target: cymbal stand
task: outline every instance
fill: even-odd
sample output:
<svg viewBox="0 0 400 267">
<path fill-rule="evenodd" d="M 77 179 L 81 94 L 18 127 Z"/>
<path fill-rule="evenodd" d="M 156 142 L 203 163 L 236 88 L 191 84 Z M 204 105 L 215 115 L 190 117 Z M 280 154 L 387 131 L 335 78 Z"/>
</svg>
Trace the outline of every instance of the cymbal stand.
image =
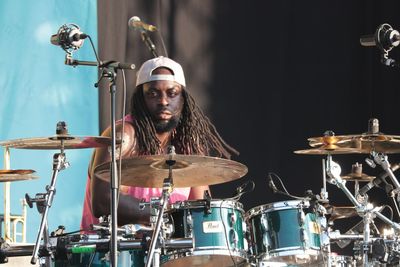
<svg viewBox="0 0 400 267">
<path fill-rule="evenodd" d="M 55 153 L 53 157 L 53 172 L 50 185 L 47 185 L 46 188 L 47 193 L 42 194 L 38 197 L 31 199 L 28 196 L 30 207 L 32 204 L 32 202 L 36 202 L 37 206 L 40 211 L 39 206 L 44 207 L 41 213 L 42 215 L 41 223 L 33 251 L 31 260 L 31 264 L 36 264 L 38 257 L 39 250 L 40 246 L 40 242 L 43 236 L 43 242 L 47 249 L 49 238 L 48 232 L 47 219 L 50 206 L 51 207 L 54 196 L 56 192 L 56 183 L 57 177 L 59 172 L 69 167 L 69 163 L 66 161 L 66 157 L 64 151 L 64 141 L 65 140 L 61 139 L 61 153 Z M 50 266 L 50 260 L 49 256 L 46 256 L 46 261 L 45 266 Z"/>
<path fill-rule="evenodd" d="M 157 250 L 156 246 L 159 242 L 160 236 L 161 224 L 163 220 L 164 210 L 165 212 L 169 199 L 170 195 L 173 190 L 173 185 L 172 168 L 176 161 L 172 159 L 174 154 L 175 154 L 173 146 L 170 147 L 169 156 L 170 154 L 169 160 L 166 160 L 166 164 L 168 165 L 169 169 L 169 174 L 168 178 L 165 178 L 163 182 L 163 189 L 159 207 L 157 220 L 154 228 L 149 249 L 146 265 L 146 267 L 151 267 L 149 266 L 157 267 L 160 265 L 159 258 L 160 260 L 160 255 L 159 247 Z"/>
<path fill-rule="evenodd" d="M 364 225 L 363 246 L 363 264 L 365 267 L 369 266 L 368 261 L 368 248 L 371 242 L 370 237 L 370 224 L 376 216 L 383 221 L 391 226 L 396 230 L 400 232 L 400 225 L 392 221 L 379 212 L 380 207 L 373 208 L 371 204 L 366 201 L 360 204 L 345 185 L 345 181 L 340 177 L 341 169 L 339 165 L 332 160 L 332 156 L 328 153 L 327 160 L 327 169 L 326 169 L 328 176 L 332 179 L 328 181 L 340 188 L 351 201 L 355 205 L 358 215 L 363 218 Z"/>
<path fill-rule="evenodd" d="M 390 169 L 390 164 L 388 160 L 388 156 L 382 153 L 378 153 L 373 151 L 370 153 L 374 160 L 374 162 L 381 166 L 391 179 L 395 187 L 395 189 L 390 193 L 395 194 L 397 194 L 397 201 L 400 202 L 400 194 L 399 196 L 400 190 L 400 184 L 393 172 L 391 168 Z M 374 167 L 374 164 L 371 165 L 369 166 Z M 370 161 L 369 164 L 371 164 Z"/>
</svg>

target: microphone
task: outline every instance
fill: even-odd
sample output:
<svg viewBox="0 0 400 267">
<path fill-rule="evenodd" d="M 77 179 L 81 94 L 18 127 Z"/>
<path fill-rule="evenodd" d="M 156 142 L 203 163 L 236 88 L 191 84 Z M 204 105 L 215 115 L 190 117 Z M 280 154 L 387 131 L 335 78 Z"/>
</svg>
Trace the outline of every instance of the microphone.
<svg viewBox="0 0 400 267">
<path fill-rule="evenodd" d="M 128 26 L 131 28 L 138 29 L 143 32 L 144 31 L 148 31 L 152 32 L 157 31 L 157 27 L 154 26 L 146 23 L 140 20 L 142 19 L 138 18 L 140 17 L 134 16 L 128 20 Z"/>
<path fill-rule="evenodd" d="M 78 49 L 83 45 L 84 39 L 88 37 L 88 35 L 80 31 L 80 29 L 78 25 L 74 24 L 64 24 L 59 28 L 58 32 L 50 37 L 50 41 L 52 45 L 60 46 L 65 50 L 67 51 L 69 49 L 76 50 Z"/>
<path fill-rule="evenodd" d="M 370 182 L 363 186 L 358 192 L 359 195 L 364 195 L 371 189 L 375 186 L 379 186 L 382 182 L 387 183 L 385 179 L 389 176 L 386 172 L 384 172 L 380 174 L 374 179 Z M 391 168 L 392 172 L 393 172 L 400 168 L 400 163 L 396 163 L 398 164 L 394 164 Z"/>
<path fill-rule="evenodd" d="M 361 36 L 360 39 L 360 44 L 363 46 L 376 46 L 384 50 L 389 50 L 396 46 L 400 45 L 400 33 L 396 30 L 395 30 L 388 24 L 381 24 L 377 29 L 375 33 L 375 34 Z"/>
</svg>

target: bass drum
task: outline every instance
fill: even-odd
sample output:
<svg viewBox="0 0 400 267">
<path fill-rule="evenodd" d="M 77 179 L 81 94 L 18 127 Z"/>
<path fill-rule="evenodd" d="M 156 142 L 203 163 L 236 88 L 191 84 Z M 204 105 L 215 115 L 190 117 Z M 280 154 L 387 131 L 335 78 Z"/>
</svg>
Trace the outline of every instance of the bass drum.
<svg viewBox="0 0 400 267">
<path fill-rule="evenodd" d="M 230 200 L 212 200 L 208 203 L 204 200 L 199 200 L 195 201 L 185 201 L 172 204 L 172 208 L 167 212 L 170 222 L 174 229 L 171 238 L 193 238 L 193 249 L 167 250 L 161 258 L 161 263 L 163 267 L 211 266 L 213 267 L 234 266 L 239 266 L 247 261 L 247 242 L 244 236 L 246 230 L 243 217 L 244 213 L 241 203 Z"/>
<path fill-rule="evenodd" d="M 259 266 L 277 266 L 281 263 L 291 264 L 295 265 L 317 263 L 322 259 L 320 234 L 321 234 L 320 220 L 317 214 L 308 211 L 309 205 L 308 201 L 291 200 L 263 205 L 253 208 L 247 212 L 245 218 L 250 230 L 250 239 L 252 254 Z M 271 263 L 277 265 L 268 265 Z"/>
</svg>

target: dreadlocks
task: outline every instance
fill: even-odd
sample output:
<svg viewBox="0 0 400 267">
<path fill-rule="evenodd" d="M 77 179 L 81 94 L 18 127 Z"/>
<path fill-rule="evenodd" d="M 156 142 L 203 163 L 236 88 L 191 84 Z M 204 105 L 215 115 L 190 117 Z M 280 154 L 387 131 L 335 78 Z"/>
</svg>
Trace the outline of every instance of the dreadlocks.
<svg viewBox="0 0 400 267">
<path fill-rule="evenodd" d="M 219 134 L 214 126 L 196 104 L 193 98 L 186 90 L 182 90 L 182 94 L 184 101 L 183 109 L 181 115 L 178 125 L 172 133 L 171 145 L 174 145 L 177 152 L 183 154 L 201 154 L 221 157 L 230 158 L 232 153 L 238 155 L 239 153 L 225 142 Z M 144 101 L 143 90 L 143 86 L 139 84 L 132 96 L 131 111 L 134 121 L 134 125 L 136 136 L 138 140 L 139 150 L 139 154 L 144 155 L 158 154 L 161 150 L 160 143 L 156 135 L 156 130 L 148 110 Z"/>
</svg>

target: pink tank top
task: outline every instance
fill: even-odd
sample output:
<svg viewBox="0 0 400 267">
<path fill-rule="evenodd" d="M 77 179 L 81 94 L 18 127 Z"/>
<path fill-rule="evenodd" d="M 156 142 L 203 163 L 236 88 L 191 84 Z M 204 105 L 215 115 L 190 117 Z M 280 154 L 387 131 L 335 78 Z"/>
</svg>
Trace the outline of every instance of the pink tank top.
<svg viewBox="0 0 400 267">
<path fill-rule="evenodd" d="M 90 181 L 90 173 L 88 176 L 84 200 L 83 211 L 81 223 L 81 231 L 90 231 L 91 227 L 91 224 L 98 224 L 99 220 L 93 214 L 91 208 L 92 204 L 91 200 Z M 151 188 L 133 187 L 129 187 L 128 194 L 138 199 L 144 199 L 147 201 L 149 201 L 151 197 L 160 197 L 162 193 L 162 188 Z M 175 188 L 170 196 L 169 203 L 174 203 L 179 201 L 183 201 L 188 199 L 190 192 L 190 188 Z M 133 119 L 129 114 L 124 118 L 126 122 L 132 123 Z"/>
</svg>

